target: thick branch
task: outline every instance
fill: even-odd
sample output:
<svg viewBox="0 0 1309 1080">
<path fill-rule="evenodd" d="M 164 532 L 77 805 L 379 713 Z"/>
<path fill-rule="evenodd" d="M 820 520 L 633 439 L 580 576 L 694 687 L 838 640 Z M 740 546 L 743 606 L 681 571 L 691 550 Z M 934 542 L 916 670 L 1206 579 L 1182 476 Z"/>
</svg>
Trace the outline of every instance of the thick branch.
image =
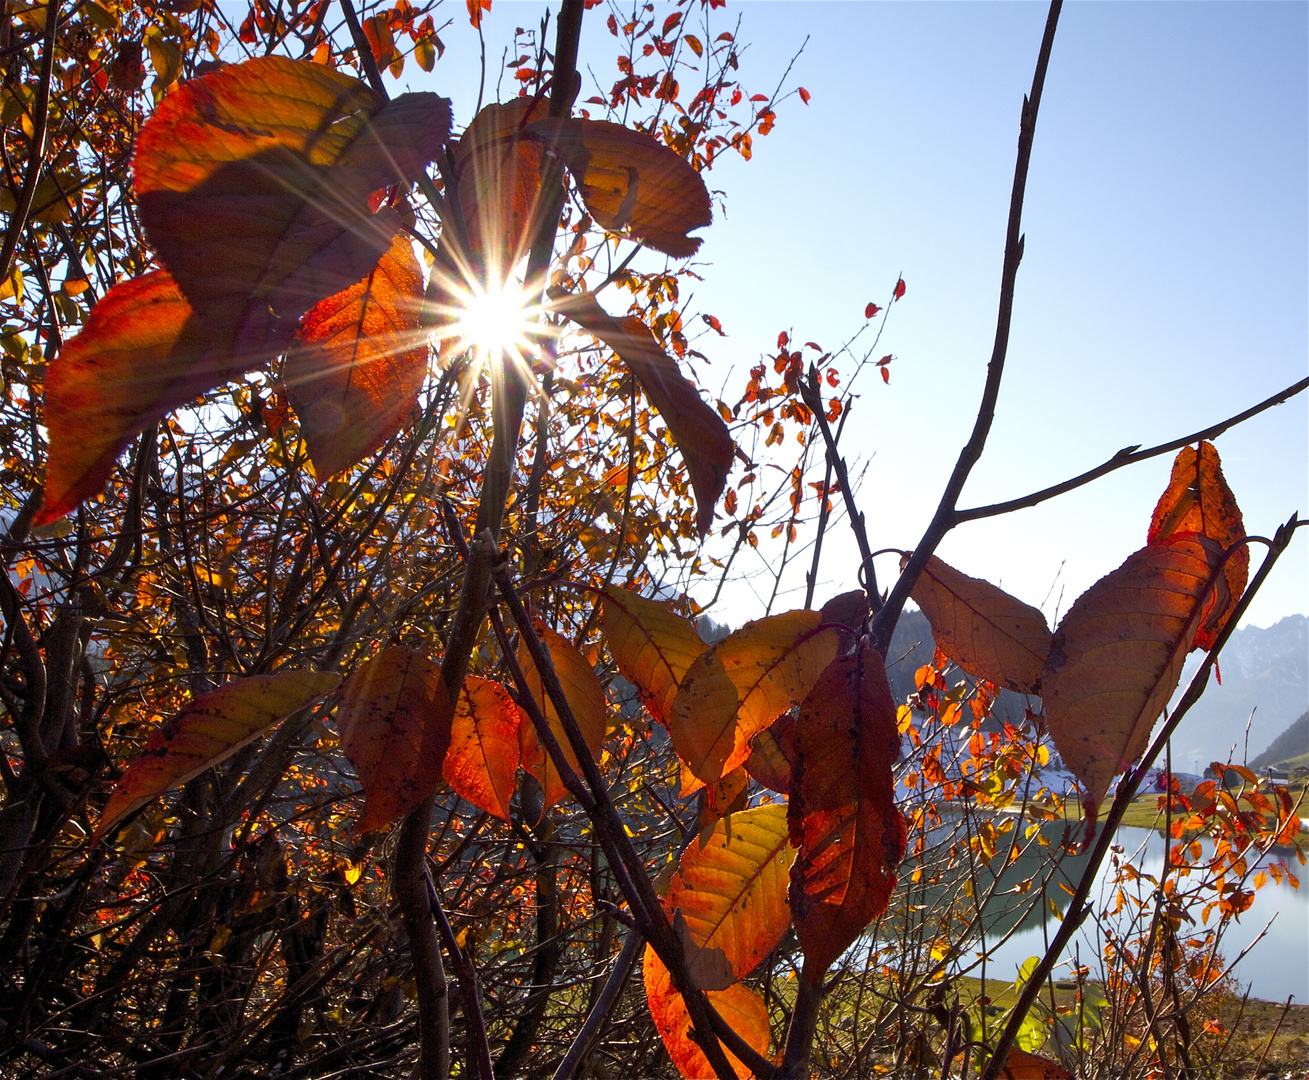
<svg viewBox="0 0 1309 1080">
<path fill-rule="evenodd" d="M 994 417 L 1007 352 L 1017 272 L 1022 257 L 1024 240 L 1020 227 L 1025 188 L 1039 107 L 1062 0 L 1052 0 L 1029 96 L 1024 99 L 1020 124 L 1020 134 L 1010 206 L 995 339 L 982 397 L 972 435 L 959 456 L 935 514 L 888 597 L 886 604 L 872 622 L 873 645 L 885 656 L 900 613 L 923 567 L 954 524 L 955 506 L 972 469 L 981 457 Z"/>
</svg>

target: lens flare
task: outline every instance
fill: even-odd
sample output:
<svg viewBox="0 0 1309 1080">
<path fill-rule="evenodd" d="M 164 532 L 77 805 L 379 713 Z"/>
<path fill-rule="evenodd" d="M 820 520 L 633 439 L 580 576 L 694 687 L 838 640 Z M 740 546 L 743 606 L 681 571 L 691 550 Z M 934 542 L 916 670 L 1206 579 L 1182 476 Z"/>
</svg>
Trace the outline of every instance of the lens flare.
<svg viewBox="0 0 1309 1080">
<path fill-rule="evenodd" d="M 535 318 L 528 312 L 525 295 L 511 280 L 500 286 L 487 289 L 475 285 L 463 299 L 455 329 L 464 347 L 475 352 L 482 362 L 494 362 L 504 358 L 520 359 L 531 346 L 530 336 L 535 327 Z"/>
</svg>

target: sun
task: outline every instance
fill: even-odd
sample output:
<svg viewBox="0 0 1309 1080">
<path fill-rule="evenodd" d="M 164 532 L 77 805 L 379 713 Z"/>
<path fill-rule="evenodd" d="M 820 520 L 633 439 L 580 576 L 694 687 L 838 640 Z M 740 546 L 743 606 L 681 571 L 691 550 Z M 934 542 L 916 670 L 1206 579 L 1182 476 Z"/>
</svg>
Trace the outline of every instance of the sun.
<svg viewBox="0 0 1309 1080">
<path fill-rule="evenodd" d="M 533 346 L 533 337 L 537 329 L 536 313 L 516 281 L 510 280 L 498 285 L 472 284 L 461 297 L 457 322 L 452 329 L 461 340 L 463 347 L 473 352 L 481 363 L 493 363 L 504 359 L 521 361 Z"/>
</svg>

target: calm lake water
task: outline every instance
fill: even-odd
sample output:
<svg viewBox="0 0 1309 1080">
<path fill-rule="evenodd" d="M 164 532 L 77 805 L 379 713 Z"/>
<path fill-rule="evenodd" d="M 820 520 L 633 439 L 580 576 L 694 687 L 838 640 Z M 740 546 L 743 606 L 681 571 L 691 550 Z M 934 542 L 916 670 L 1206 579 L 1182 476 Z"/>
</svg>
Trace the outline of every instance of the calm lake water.
<svg viewBox="0 0 1309 1080">
<path fill-rule="evenodd" d="M 1281 857 L 1302 882 L 1297 890 L 1288 883 L 1276 884 L 1271 880 L 1256 893 L 1252 905 L 1226 931 L 1218 951 L 1230 964 L 1249 946 L 1251 950 L 1232 969 L 1243 990 L 1249 985 L 1252 997 L 1283 1001 L 1291 994 L 1299 1004 L 1309 1002 L 1309 875 L 1292 853 L 1276 852 L 1273 857 Z M 1020 923 L 1017 933 L 996 947 L 987 965 L 987 978 L 1012 979 L 1026 958 L 1044 954 L 1046 940 L 1053 937 L 1059 925 L 1046 908 L 1045 919 L 1034 913 Z M 1144 872 L 1157 878 L 1162 868 L 1165 850 L 1163 837 L 1153 830 L 1121 827 L 1116 838 L 1125 851 L 1123 856 Z M 1095 923 L 1088 917 L 1064 957 L 1071 961 L 1075 942 L 1080 944 L 1081 962 L 1091 967 L 1094 978 L 1103 943 L 1099 940 Z M 1098 913 L 1110 895 L 1106 887 L 1113 868 L 1102 866 L 1093 895 Z M 1002 922 L 987 929 L 987 942 L 997 942 L 1014 923 L 1004 926 Z M 1195 937 L 1204 929 L 1196 917 Z M 1211 927 L 1219 916 L 1216 908 L 1210 919 Z M 1143 893 L 1151 886 L 1140 882 Z"/>
</svg>

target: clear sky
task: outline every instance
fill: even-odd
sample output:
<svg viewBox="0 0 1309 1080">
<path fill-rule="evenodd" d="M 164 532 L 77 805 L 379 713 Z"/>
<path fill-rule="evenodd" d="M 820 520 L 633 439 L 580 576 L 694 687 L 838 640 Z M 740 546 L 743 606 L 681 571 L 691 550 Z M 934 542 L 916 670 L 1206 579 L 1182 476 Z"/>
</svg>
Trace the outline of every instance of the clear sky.
<svg viewBox="0 0 1309 1080">
<path fill-rule="evenodd" d="M 1069 3 L 1064 10 L 1042 102 L 1024 217 L 1026 252 L 1019 278 L 1007 372 L 990 444 L 961 501 L 966 506 L 1014 497 L 1084 471 L 1126 445 L 1164 442 L 1222 419 L 1304 376 L 1309 363 L 1309 7 L 1305 3 Z M 869 465 L 859 495 L 874 546 L 913 546 L 969 431 L 990 353 L 1020 104 L 1029 84 L 1046 13 L 1043 3 L 750 3 L 728 6 L 742 17 L 743 79 L 752 88 L 771 88 L 807 35 L 791 81 L 813 95 L 807 107 L 792 97 L 749 163 L 725 160 L 709 177 L 725 193 L 726 211 L 707 232 L 695 307 L 718 315 L 730 337 L 701 342 L 714 364 L 696 377 L 716 388 L 731 367 L 740 378 L 784 329 L 832 348 L 862 325 L 865 302 L 883 301 L 900 272 L 908 285 L 878 351 L 895 353 L 890 386 L 866 377 L 843 446 L 852 461 Z M 1079 592 L 1140 546 L 1171 461 L 1166 457 L 1133 467 L 1039 508 L 957 529 L 939 553 L 961 570 L 996 581 L 1024 600 L 1063 612 Z M 1309 408 L 1304 395 L 1221 437 L 1217 444 L 1250 532 L 1268 535 L 1295 510 L 1309 515 Z M 447 55 L 421 84 L 455 98 L 457 119 L 465 123 L 477 92 L 476 39 L 453 3 Z M 1309 608 L 1304 530 L 1247 616 L 1258 626 Z M 515 25 L 536 25 L 542 5 L 495 0 L 486 30 L 492 70 Z M 843 523 L 827 541 L 819 599 L 853 585 L 854 549 Z M 589 13 L 581 52 L 606 85 L 617 77 L 603 6 Z M 742 588 L 717 615 L 734 624 L 759 614 L 757 601 Z M 803 573 L 798 569 L 781 606 L 803 602 Z M 883 584 L 894 568 L 889 558 L 879 568 Z"/>
</svg>

